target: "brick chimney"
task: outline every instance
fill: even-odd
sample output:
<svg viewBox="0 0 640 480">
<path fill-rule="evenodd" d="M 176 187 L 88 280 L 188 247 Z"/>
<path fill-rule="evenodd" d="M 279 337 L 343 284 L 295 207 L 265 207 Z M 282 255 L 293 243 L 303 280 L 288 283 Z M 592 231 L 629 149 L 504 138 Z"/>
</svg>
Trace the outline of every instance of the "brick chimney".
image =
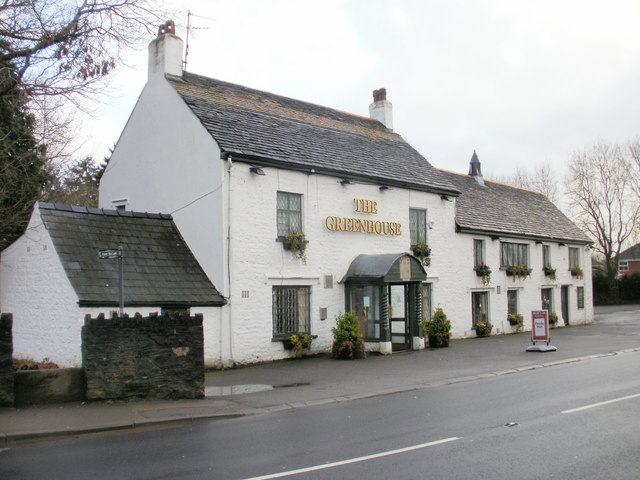
<svg viewBox="0 0 640 480">
<path fill-rule="evenodd" d="M 392 105 L 386 98 L 386 88 L 382 88 L 373 91 L 373 103 L 369 105 L 370 118 L 380 121 L 387 129 L 393 130 Z"/>
<path fill-rule="evenodd" d="M 164 76 L 165 73 L 177 76 L 182 76 L 182 65 L 183 43 L 182 39 L 175 35 L 175 25 L 173 21 L 169 20 L 164 24 L 159 26 L 158 35 L 149 45 L 148 50 L 149 55 L 148 70 L 148 80 L 158 76 Z"/>
</svg>

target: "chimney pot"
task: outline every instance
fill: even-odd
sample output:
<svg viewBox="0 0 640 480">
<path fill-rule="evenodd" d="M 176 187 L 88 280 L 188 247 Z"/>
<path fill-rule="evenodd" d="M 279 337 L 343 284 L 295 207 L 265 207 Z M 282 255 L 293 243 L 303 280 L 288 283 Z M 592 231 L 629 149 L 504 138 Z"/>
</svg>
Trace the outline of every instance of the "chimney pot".
<svg viewBox="0 0 640 480">
<path fill-rule="evenodd" d="M 182 76 L 183 56 L 183 42 L 181 38 L 175 35 L 175 24 L 171 19 L 165 23 L 159 26 L 158 35 L 149 45 L 148 52 L 149 57 L 148 70 L 148 80 L 158 76 L 162 77 L 166 74 L 170 74 L 176 76 Z"/>
<path fill-rule="evenodd" d="M 171 34 L 175 35 L 175 23 L 173 20 L 169 20 L 163 24 L 160 25 L 158 29 L 158 34 L 157 36 L 159 37 L 165 34 Z"/>
</svg>

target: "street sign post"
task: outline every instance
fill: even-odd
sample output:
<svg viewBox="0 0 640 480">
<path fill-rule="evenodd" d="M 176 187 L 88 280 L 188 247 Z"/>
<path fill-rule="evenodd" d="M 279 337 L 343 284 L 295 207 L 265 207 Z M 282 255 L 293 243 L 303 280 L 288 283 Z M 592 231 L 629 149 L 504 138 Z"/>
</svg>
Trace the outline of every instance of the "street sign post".
<svg viewBox="0 0 640 480">
<path fill-rule="evenodd" d="M 119 249 L 108 249 L 104 250 L 100 250 L 99 253 L 99 259 L 108 259 L 121 258 L 121 250 Z"/>
<path fill-rule="evenodd" d="M 105 260 L 114 259 L 118 259 L 119 265 L 118 273 L 119 281 L 119 312 L 120 316 L 124 315 L 124 287 L 123 262 L 122 247 L 120 246 L 116 249 L 109 249 L 99 250 L 98 254 L 98 258 Z"/>
<path fill-rule="evenodd" d="M 531 330 L 532 336 L 531 338 L 533 345 L 528 347 L 525 351 L 538 352 L 556 351 L 558 349 L 554 346 L 550 345 L 548 310 L 531 311 L 532 319 Z M 544 342 L 546 345 L 536 345 L 536 342 Z"/>
</svg>

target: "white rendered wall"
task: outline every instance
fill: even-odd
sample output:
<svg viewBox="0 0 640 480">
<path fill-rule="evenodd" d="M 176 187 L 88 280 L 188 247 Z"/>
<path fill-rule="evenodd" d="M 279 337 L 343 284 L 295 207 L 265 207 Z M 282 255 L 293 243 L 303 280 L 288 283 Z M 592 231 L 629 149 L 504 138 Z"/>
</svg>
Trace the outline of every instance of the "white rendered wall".
<svg viewBox="0 0 640 480">
<path fill-rule="evenodd" d="M 551 280 L 543 274 L 542 245 L 533 241 L 509 238 L 492 239 L 482 235 L 456 234 L 450 241 L 445 277 L 449 279 L 448 285 L 453 285 L 452 290 L 443 296 L 439 287 L 434 285 L 434 306 L 442 306 L 453 324 L 452 336 L 460 338 L 474 336 L 476 331 L 472 329 L 471 294 L 475 291 L 485 291 L 489 293 L 489 319 L 493 326 L 492 334 L 512 333 L 516 330 L 507 322 L 507 291 L 515 288 L 518 292 L 518 312 L 523 314 L 525 330 L 531 330 L 531 310 L 541 310 L 541 288 L 553 288 L 553 308 L 559 317 L 558 326 L 564 326 L 561 309 L 561 286 L 569 286 L 569 297 L 568 301 L 570 321 L 572 325 L 590 323 L 593 319 L 590 254 L 586 252 L 584 246 L 574 245 L 561 246 L 557 243 L 544 243 L 550 246 L 551 266 L 556 269 L 556 280 Z M 507 276 L 504 270 L 500 270 L 500 245 L 502 241 L 529 244 L 529 265 L 532 269 L 531 276 L 523 280 Z M 474 271 L 473 239 L 485 240 L 485 261 L 492 271 L 490 284 L 486 287 Z M 579 248 L 585 278 L 577 279 L 570 274 L 568 266 L 568 250 L 570 246 Z M 585 309 L 577 309 L 577 286 L 585 287 Z"/>
<path fill-rule="evenodd" d="M 0 262 L 0 308 L 2 313 L 13 313 L 13 345 L 15 358 L 31 358 L 39 362 L 45 358 L 57 363 L 62 367 L 77 367 L 81 364 L 80 334 L 83 318 L 77 305 L 77 297 L 67 278 L 53 245 L 36 207 L 33 213 L 25 234 L 2 252 Z"/>
<path fill-rule="evenodd" d="M 272 287 L 279 285 L 307 285 L 311 287 L 311 334 L 317 336 L 312 346 L 312 352 L 327 351 L 332 343 L 331 327 L 335 326 L 335 317 L 345 309 L 344 284 L 340 283 L 353 259 L 360 254 L 374 254 L 410 252 L 409 221 L 409 207 L 426 208 L 433 227 L 428 233 L 430 243 L 435 253 L 448 250 L 449 239 L 453 232 L 454 203 L 441 200 L 439 195 L 397 188 L 380 192 L 379 185 L 356 184 L 341 186 L 338 178 L 289 171 L 264 167 L 265 176 L 252 175 L 247 164 L 234 162 L 231 168 L 230 194 L 231 243 L 230 254 L 231 276 L 230 304 L 227 308 L 229 315 L 230 364 L 245 363 L 282 358 L 290 355 L 283 347 L 281 342 L 272 342 Z M 308 240 L 306 264 L 301 260 L 295 258 L 277 242 L 276 211 L 276 191 L 303 194 L 303 226 Z M 324 222 L 327 216 L 358 218 L 402 223 L 402 235 L 396 236 L 329 231 Z M 357 213 L 353 210 L 355 197 L 378 201 L 378 214 Z M 332 275 L 334 280 L 333 288 L 324 288 L 324 275 Z M 434 254 L 433 269 L 438 267 L 444 257 L 442 253 Z M 320 307 L 327 308 L 327 320 L 320 320 Z M 447 285 L 447 281 L 435 279 L 438 284 Z"/>
<path fill-rule="evenodd" d="M 114 208 L 114 201 L 127 199 L 126 209 L 130 210 L 172 214 L 175 222 L 188 245 L 215 286 L 222 291 L 226 290 L 224 261 L 225 235 L 222 216 L 223 194 L 223 163 L 220 159 L 220 148 L 163 76 L 152 77 L 146 85 L 117 144 L 100 184 L 100 208 Z"/>
</svg>

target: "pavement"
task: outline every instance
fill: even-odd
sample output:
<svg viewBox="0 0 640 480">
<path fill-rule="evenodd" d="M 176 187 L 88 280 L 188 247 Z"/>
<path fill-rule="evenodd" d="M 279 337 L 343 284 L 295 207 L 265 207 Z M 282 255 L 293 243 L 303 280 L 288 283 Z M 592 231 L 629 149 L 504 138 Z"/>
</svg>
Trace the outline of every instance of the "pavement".
<svg viewBox="0 0 640 480">
<path fill-rule="evenodd" d="M 25 408 L 0 408 L 0 447 L 24 442 L 107 431 L 186 424 L 205 419 L 231 418 L 348 401 L 493 377 L 616 355 L 638 355 L 640 351 L 640 305 L 596 307 L 595 322 L 589 325 L 556 328 L 551 331 L 551 344 L 558 348 L 553 352 L 525 352 L 531 344 L 530 333 L 453 340 L 448 348 L 399 353 L 388 356 L 373 354 L 364 360 L 342 361 L 323 356 L 294 360 L 284 360 L 247 367 L 206 372 L 206 398 L 191 400 L 141 400 L 88 402 L 33 406 Z"/>
</svg>

